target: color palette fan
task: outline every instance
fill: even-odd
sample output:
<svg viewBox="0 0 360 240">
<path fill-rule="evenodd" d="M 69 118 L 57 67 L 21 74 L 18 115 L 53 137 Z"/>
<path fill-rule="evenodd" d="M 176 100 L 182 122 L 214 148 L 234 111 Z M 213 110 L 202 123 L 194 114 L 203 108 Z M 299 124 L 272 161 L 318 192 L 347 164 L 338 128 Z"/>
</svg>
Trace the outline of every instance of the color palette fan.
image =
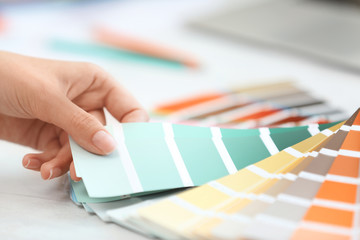
<svg viewBox="0 0 360 240">
<path fill-rule="evenodd" d="M 118 144 L 117 150 L 112 155 L 102 156 L 89 153 L 70 140 L 75 167 L 78 176 L 83 179 L 79 182 L 71 181 L 70 196 L 75 203 L 84 207 L 86 211 L 97 214 L 103 221 L 113 222 L 147 236 L 168 239 L 236 239 L 247 238 L 262 239 L 271 236 L 275 239 L 299 239 L 305 237 L 345 237 L 333 239 L 350 239 L 357 234 L 357 188 L 358 154 L 348 146 L 357 144 L 356 132 L 360 130 L 358 111 L 346 123 L 332 120 L 344 120 L 344 113 L 311 96 L 290 83 L 277 83 L 223 93 L 214 99 L 208 96 L 191 98 L 164 105 L 153 112 L 167 112 L 160 118 L 180 123 L 192 123 L 188 125 L 160 122 L 115 124 L 108 127 Z M 339 226 L 334 226 L 313 219 L 331 220 L 324 212 L 326 207 L 331 208 Z M 346 202 L 330 199 L 338 195 Z M 348 189 L 347 194 L 339 194 L 335 191 Z M 230 121 L 235 115 L 241 119 Z M 185 189 L 195 186 L 201 186 L 190 190 Z M 264 111 L 264 106 L 273 110 Z M 241 129 L 245 126 L 255 128 Z"/>
<path fill-rule="evenodd" d="M 122 146 L 118 148 L 123 152 L 135 152 L 135 157 L 126 159 L 128 165 L 136 166 L 132 174 L 125 172 L 122 164 L 124 160 L 116 153 L 109 156 L 100 156 L 89 153 L 82 149 L 73 142 L 71 144 L 76 170 L 83 179 L 79 182 L 72 182 L 71 195 L 74 202 L 83 206 L 87 211 L 95 213 L 105 221 L 112 221 L 138 232 L 151 236 L 155 236 L 153 230 L 149 230 L 139 227 L 139 223 L 131 221 L 133 214 L 137 214 L 137 209 L 160 200 L 174 192 L 163 192 L 166 190 L 198 185 L 215 179 L 219 175 L 225 176 L 258 162 L 265 157 L 270 156 L 295 154 L 287 147 L 304 139 L 316 139 L 304 144 L 298 148 L 305 153 L 307 148 L 318 144 L 334 131 L 341 126 L 335 123 L 287 128 L 235 129 L 206 128 L 189 126 L 153 123 L 130 123 L 117 126 L 121 129 L 114 127 L 112 131 L 122 132 L 122 137 L 116 139 Z M 174 146 L 178 146 L 180 159 L 176 159 L 166 143 L 170 138 L 166 133 L 170 128 L 173 132 L 172 139 Z M 140 186 L 152 187 L 141 192 L 131 188 L 131 177 L 134 171 L 140 180 Z M 181 176 L 185 169 L 192 182 L 186 186 L 183 182 L 170 180 L 176 176 Z M 159 155 L 159 148 L 155 147 L 152 142 L 156 142 L 162 146 L 162 151 L 169 151 L 170 158 L 160 158 L 165 155 Z M 214 154 L 217 150 L 218 159 L 206 159 L 207 155 L 201 155 L 201 151 L 206 151 Z M 180 154 L 185 150 L 194 154 Z M 142 143 L 147 147 L 147 151 L 141 148 Z M 180 160 L 184 168 L 179 167 L 179 163 L 175 163 Z M 226 167 L 232 162 L 233 168 Z M 139 150 L 142 154 L 140 156 L 136 155 Z M 158 168 L 155 176 L 154 167 Z M 187 147 L 180 146 L 185 142 Z M 281 152 L 283 151 L 290 151 L 289 154 Z M 124 139 L 130 138 L 129 143 Z M 193 165 L 185 164 L 190 161 Z M 221 167 L 226 171 L 221 172 Z M 139 146 L 138 150 L 133 146 Z M 176 166 L 167 169 L 171 165 Z"/>
<path fill-rule="evenodd" d="M 276 239 L 358 239 L 360 235 L 359 214 L 360 197 L 359 193 L 360 127 L 360 116 L 358 110 L 343 126 L 337 125 L 280 152 L 264 160 L 243 169 L 236 173 L 204 185 L 164 199 L 152 205 L 140 209 L 132 219 L 140 224 L 145 225 L 147 229 L 153 229 L 154 234 L 167 239 Z"/>
</svg>

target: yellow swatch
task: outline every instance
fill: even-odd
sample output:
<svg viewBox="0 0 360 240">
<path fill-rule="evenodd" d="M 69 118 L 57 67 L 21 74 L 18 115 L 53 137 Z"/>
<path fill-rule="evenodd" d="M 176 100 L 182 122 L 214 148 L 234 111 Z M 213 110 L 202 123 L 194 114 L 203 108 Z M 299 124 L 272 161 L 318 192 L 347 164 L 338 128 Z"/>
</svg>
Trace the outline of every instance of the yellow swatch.
<svg viewBox="0 0 360 240">
<path fill-rule="evenodd" d="M 217 182 L 237 192 L 251 192 L 252 188 L 258 184 L 261 181 L 266 179 L 246 169 L 243 169 L 236 173 L 220 179 Z"/>
<path fill-rule="evenodd" d="M 224 202 L 225 201 L 230 199 L 230 196 L 208 185 L 202 185 L 204 186 L 200 187 L 185 192 L 178 195 L 177 196 L 182 199 L 201 209 L 206 210 L 214 207 Z"/>
</svg>

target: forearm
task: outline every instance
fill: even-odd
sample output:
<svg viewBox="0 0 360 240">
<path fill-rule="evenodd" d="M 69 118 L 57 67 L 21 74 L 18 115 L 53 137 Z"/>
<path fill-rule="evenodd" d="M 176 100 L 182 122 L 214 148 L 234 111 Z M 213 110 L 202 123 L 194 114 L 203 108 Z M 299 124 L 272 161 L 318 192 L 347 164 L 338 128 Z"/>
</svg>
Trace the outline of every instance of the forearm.
<svg viewBox="0 0 360 240">
<path fill-rule="evenodd" d="M 5 126 L 4 122 L 4 119 L 1 113 L 0 116 L 0 140 L 4 139 L 4 124 Z"/>
</svg>

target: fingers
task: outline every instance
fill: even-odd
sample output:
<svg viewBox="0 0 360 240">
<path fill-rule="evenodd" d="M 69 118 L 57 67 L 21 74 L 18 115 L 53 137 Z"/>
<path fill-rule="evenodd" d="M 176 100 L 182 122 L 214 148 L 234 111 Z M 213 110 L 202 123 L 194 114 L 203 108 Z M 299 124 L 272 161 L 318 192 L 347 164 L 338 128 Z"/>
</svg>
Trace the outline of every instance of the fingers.
<svg viewBox="0 0 360 240">
<path fill-rule="evenodd" d="M 112 136 L 107 131 L 102 124 L 96 117 L 85 111 L 73 103 L 63 95 L 59 94 L 56 95 L 54 100 L 47 104 L 46 110 L 47 108 L 46 114 L 41 115 L 40 118 L 44 121 L 50 122 L 63 129 L 82 147 L 91 152 L 98 154 L 110 154 L 115 148 L 116 144 Z"/>
<path fill-rule="evenodd" d="M 111 85 L 111 89 L 106 97 L 105 102 L 105 106 L 109 111 L 118 121 L 123 122 L 146 122 L 149 118 L 147 113 L 132 95 L 125 89 L 120 85 L 114 82 Z"/>
<path fill-rule="evenodd" d="M 59 151 L 61 147 L 60 142 L 56 139 L 54 139 L 47 145 L 44 152 L 40 153 L 34 153 L 25 155 L 22 162 L 23 166 L 28 169 L 38 171 L 40 170 L 41 165 L 47 162 L 55 157 Z"/>
<path fill-rule="evenodd" d="M 80 78 L 82 80 L 72 83 L 72 85 L 76 84 L 77 86 L 84 85 L 92 80 L 91 85 L 87 87 L 85 94 L 76 94 L 75 87 L 69 88 L 72 89 L 68 93 L 69 98 L 87 110 L 91 110 L 95 107 L 96 109 L 106 107 L 113 116 L 120 122 L 143 122 L 148 121 L 148 116 L 146 112 L 138 102 L 127 90 L 114 80 L 112 76 L 98 66 L 91 64 L 81 64 L 76 70 L 76 72 L 83 72 Z M 79 68 L 83 70 L 79 71 Z"/>
<path fill-rule="evenodd" d="M 71 152 L 69 144 L 65 144 L 64 146 L 55 157 L 41 166 L 41 175 L 44 180 L 49 180 L 60 176 L 64 174 L 69 170 L 70 170 L 70 178 L 77 182 L 81 180 L 81 178 L 77 177 L 74 165 L 74 162 L 72 161 Z"/>
<path fill-rule="evenodd" d="M 55 140 L 50 143 L 48 148 L 42 153 L 38 154 L 27 154 L 23 159 L 23 166 L 28 169 L 42 172 L 41 173 L 41 177 L 45 180 L 49 180 L 60 176 L 66 173 L 69 169 L 69 167 L 72 161 L 72 157 L 69 142 L 66 143 L 61 147 L 58 141 Z M 75 172 L 75 169 L 72 170 Z"/>
<path fill-rule="evenodd" d="M 97 109 L 99 110 L 89 111 L 89 114 L 93 115 L 94 117 L 104 125 L 106 124 L 106 120 L 104 110 L 102 109 Z"/>
<path fill-rule="evenodd" d="M 57 140 L 57 138 L 48 143 L 43 153 L 34 153 L 25 155 L 22 162 L 24 167 L 30 170 L 40 171 L 41 175 L 44 180 L 49 180 L 60 176 L 64 174 L 68 171 L 70 165 L 70 174 L 71 178 L 75 181 L 79 181 L 82 179 L 77 177 L 72 159 L 72 156 L 67 134 L 64 132 L 62 132 Z M 102 111 L 98 111 L 94 114 L 99 116 L 97 116 L 102 122 L 104 118 L 100 117 L 103 115 Z"/>
<path fill-rule="evenodd" d="M 66 173 L 69 169 L 70 165 L 72 161 L 72 157 L 69 143 L 66 143 L 59 151 L 55 157 L 42 165 L 40 169 L 41 175 L 41 177 L 45 180 L 49 180 L 60 176 Z"/>
<path fill-rule="evenodd" d="M 115 150 L 116 146 L 115 140 L 106 130 L 101 122 L 92 115 L 81 108 L 84 107 L 88 111 L 101 108 L 105 106 L 114 117 L 121 122 L 141 122 L 148 121 L 148 116 L 146 112 L 131 94 L 120 85 L 115 82 L 110 76 L 98 68 L 94 68 L 92 76 L 85 79 L 82 78 L 77 82 L 68 81 L 67 91 L 72 96 L 69 100 L 67 94 L 59 90 L 50 91 L 43 93 L 37 101 L 41 104 L 35 108 L 34 112 L 38 114 L 38 118 L 43 121 L 51 123 L 63 129 L 81 146 L 85 149 L 96 154 L 106 155 Z M 82 101 L 84 106 L 79 107 L 71 99 L 77 98 L 77 103 Z M 84 89 L 76 89 L 84 87 L 85 83 L 91 84 Z"/>
</svg>

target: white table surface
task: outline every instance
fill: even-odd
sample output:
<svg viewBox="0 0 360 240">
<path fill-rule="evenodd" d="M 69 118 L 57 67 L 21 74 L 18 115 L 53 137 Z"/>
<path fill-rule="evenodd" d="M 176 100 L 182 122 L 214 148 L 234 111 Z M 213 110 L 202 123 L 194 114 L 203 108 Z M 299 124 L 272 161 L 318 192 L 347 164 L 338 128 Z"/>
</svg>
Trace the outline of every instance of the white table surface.
<svg viewBox="0 0 360 240">
<path fill-rule="evenodd" d="M 241 43 L 236 43 L 191 30 L 184 24 L 190 19 L 223 4 L 222 0 L 187 0 L 177 1 L 155 0 L 145 0 L 141 1 L 105 1 L 101 3 L 84 4 L 70 8 L 33 6 L 5 8 L 2 13 L 6 18 L 11 20 L 8 32 L 0 36 L 0 49 L 31 55 L 44 57 L 95 62 L 110 72 L 132 92 L 146 108 L 150 108 L 156 104 L 176 97 L 198 92 L 205 89 L 224 88 L 233 85 L 239 86 L 265 82 L 278 79 L 291 79 L 316 95 L 343 109 L 350 115 L 358 107 L 360 83 L 360 74 L 313 61 L 305 57 L 293 55 L 272 49 Z M 114 224 L 104 223 L 98 218 L 85 212 L 85 210 L 73 204 L 69 198 L 64 178 L 47 181 L 42 180 L 38 173 L 24 169 L 20 163 L 23 155 L 33 150 L 7 142 L 0 141 L 0 239 L 88 239 L 146 239 Z M 199 58 L 202 65 L 200 70 L 174 69 L 158 66 L 149 66 L 141 63 L 127 62 L 112 62 L 101 59 L 50 51 L 44 47 L 44 39 L 51 35 L 70 36 L 81 39 L 86 39 L 88 26 L 93 23 L 105 25 L 117 30 L 145 38 L 177 48 L 186 50 Z"/>
</svg>

